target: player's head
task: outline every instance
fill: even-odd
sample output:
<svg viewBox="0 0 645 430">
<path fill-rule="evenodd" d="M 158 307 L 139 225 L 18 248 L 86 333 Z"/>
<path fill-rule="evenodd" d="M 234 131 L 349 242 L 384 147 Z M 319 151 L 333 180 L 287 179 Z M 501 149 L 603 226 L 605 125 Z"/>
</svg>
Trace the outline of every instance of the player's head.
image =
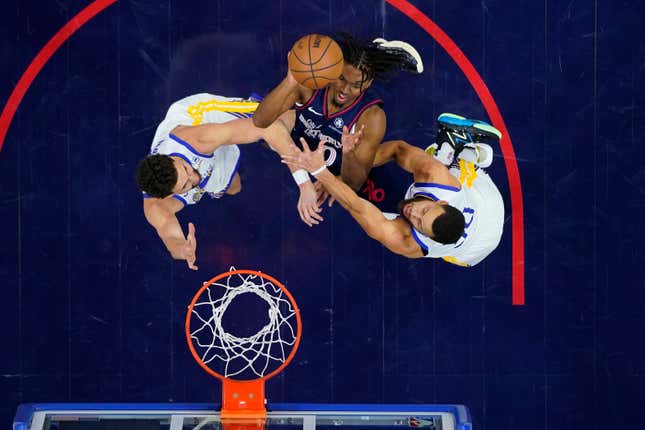
<svg viewBox="0 0 645 430">
<path fill-rule="evenodd" d="M 407 58 L 403 55 L 391 50 L 380 49 L 378 44 L 359 39 L 347 33 L 341 33 L 337 39 L 343 53 L 344 65 L 341 76 L 329 86 L 333 103 L 339 107 L 344 107 L 354 102 L 359 95 L 370 87 L 374 80 L 386 80 L 391 75 L 405 65 Z"/>
<path fill-rule="evenodd" d="M 463 234 L 465 226 L 465 219 L 461 211 L 450 205 L 444 200 L 435 201 L 422 197 L 417 197 L 405 200 L 399 203 L 398 209 L 403 218 L 411 224 L 414 228 L 435 241 L 444 244 L 456 243 Z"/>
<path fill-rule="evenodd" d="M 139 162 L 136 174 L 136 178 L 140 189 L 151 197 L 164 198 L 172 194 L 183 194 L 199 184 L 201 180 L 199 173 L 188 163 L 180 157 L 171 157 L 167 155 L 158 154 L 148 156 Z"/>
</svg>

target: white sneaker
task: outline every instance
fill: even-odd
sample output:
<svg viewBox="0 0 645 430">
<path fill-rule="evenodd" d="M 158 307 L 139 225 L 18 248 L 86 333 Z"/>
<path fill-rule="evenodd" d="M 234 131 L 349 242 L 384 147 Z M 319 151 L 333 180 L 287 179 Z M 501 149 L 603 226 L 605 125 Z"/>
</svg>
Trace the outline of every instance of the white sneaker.
<svg viewBox="0 0 645 430">
<path fill-rule="evenodd" d="M 487 168 L 492 164 L 494 155 L 493 148 L 489 145 L 481 143 L 467 143 L 464 147 L 460 154 L 458 155 L 458 159 L 462 159 L 471 162 L 480 168 Z"/>
<path fill-rule="evenodd" d="M 442 142 L 441 145 L 434 143 L 428 146 L 425 150 L 425 152 L 432 156 L 438 161 L 444 165 L 450 167 L 454 160 L 455 156 L 455 151 L 454 147 L 447 142 Z"/>
<path fill-rule="evenodd" d="M 388 50 L 405 53 L 407 58 L 407 63 L 404 70 L 419 74 L 423 72 L 424 70 L 423 62 L 421 57 L 417 50 L 411 45 L 405 42 L 396 40 L 392 41 L 388 41 L 382 38 L 375 38 L 372 42 L 387 51 Z"/>
</svg>

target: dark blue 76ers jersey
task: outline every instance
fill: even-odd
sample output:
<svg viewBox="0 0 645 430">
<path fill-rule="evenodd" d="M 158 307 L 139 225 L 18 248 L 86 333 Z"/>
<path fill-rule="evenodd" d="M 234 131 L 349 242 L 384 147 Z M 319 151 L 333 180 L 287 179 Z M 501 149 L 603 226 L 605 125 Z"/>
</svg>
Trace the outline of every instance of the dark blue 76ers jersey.
<svg viewBox="0 0 645 430">
<path fill-rule="evenodd" d="M 362 113 L 371 106 L 376 105 L 383 106 L 383 101 L 378 97 L 369 93 L 369 91 L 363 92 L 350 106 L 330 116 L 327 111 L 327 98 L 328 88 L 315 91 L 307 103 L 301 106 L 296 106 L 295 126 L 291 133 L 294 142 L 300 147 L 300 137 L 304 137 L 312 149 L 316 149 L 321 139 L 326 140 L 324 155 L 326 165 L 331 172 L 336 175 L 340 175 L 342 160 L 342 148 L 341 139 L 343 126 L 347 126 L 351 130 Z"/>
</svg>

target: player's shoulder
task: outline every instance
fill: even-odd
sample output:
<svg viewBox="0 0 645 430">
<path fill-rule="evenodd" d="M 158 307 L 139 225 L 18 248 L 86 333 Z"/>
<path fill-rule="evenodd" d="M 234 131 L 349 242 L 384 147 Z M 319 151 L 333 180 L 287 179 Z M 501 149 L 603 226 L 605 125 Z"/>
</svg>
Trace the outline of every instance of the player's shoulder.
<svg viewBox="0 0 645 430">
<path fill-rule="evenodd" d="M 418 258 L 423 256 L 423 253 L 414 238 L 409 224 L 401 217 L 398 217 L 387 221 L 387 226 L 384 231 L 388 237 L 384 243 L 392 252 L 410 258 Z"/>
<path fill-rule="evenodd" d="M 184 204 L 178 199 L 173 196 L 175 195 L 170 195 L 170 196 L 163 198 L 143 197 L 143 203 L 144 211 L 149 212 L 154 212 L 158 214 L 168 213 L 173 214 L 179 211 L 184 208 Z"/>
<path fill-rule="evenodd" d="M 310 101 L 310 100 L 314 95 L 316 90 L 308 88 L 302 85 L 298 85 L 297 88 L 296 98 L 296 102 L 299 104 L 305 104 Z"/>
<path fill-rule="evenodd" d="M 386 114 L 384 110 L 378 104 L 374 104 L 374 105 L 367 107 L 360 115 L 357 120 L 357 122 L 372 126 L 379 125 L 385 127 L 386 121 Z"/>
<path fill-rule="evenodd" d="M 461 184 L 457 178 L 453 175 L 447 167 L 433 157 L 428 155 L 427 157 L 424 157 L 417 162 L 413 174 L 415 183 L 420 184 L 430 184 L 433 186 L 446 190 L 459 192 L 461 189 Z"/>
</svg>

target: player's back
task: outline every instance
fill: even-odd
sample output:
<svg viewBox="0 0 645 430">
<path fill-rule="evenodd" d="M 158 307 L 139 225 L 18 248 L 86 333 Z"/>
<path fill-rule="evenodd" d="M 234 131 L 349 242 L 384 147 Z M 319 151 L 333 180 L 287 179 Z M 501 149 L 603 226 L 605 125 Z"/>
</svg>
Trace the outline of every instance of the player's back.
<svg viewBox="0 0 645 430">
<path fill-rule="evenodd" d="M 435 258 L 442 258 L 451 263 L 464 266 L 472 266 L 480 262 L 498 246 L 503 231 L 504 213 L 503 198 L 490 178 L 482 169 L 478 169 L 470 163 L 461 163 L 463 168 L 453 168 L 449 170 L 459 181 L 461 186 L 457 187 L 436 183 L 413 183 L 409 188 L 406 194 L 405 199 L 421 196 L 437 201 L 444 200 L 463 213 L 465 221 L 465 228 L 461 238 L 455 244 L 440 244 L 412 227 L 413 236 L 424 252 L 426 257 Z"/>
<path fill-rule="evenodd" d="M 157 142 L 161 139 L 166 138 L 174 128 L 181 125 L 188 126 L 194 126 L 206 123 L 224 123 L 237 118 L 251 117 L 258 105 L 257 102 L 245 100 L 241 98 L 233 98 L 205 93 L 201 93 L 186 97 L 173 103 L 169 108 L 164 119 L 157 128 L 153 142 Z"/>
</svg>

